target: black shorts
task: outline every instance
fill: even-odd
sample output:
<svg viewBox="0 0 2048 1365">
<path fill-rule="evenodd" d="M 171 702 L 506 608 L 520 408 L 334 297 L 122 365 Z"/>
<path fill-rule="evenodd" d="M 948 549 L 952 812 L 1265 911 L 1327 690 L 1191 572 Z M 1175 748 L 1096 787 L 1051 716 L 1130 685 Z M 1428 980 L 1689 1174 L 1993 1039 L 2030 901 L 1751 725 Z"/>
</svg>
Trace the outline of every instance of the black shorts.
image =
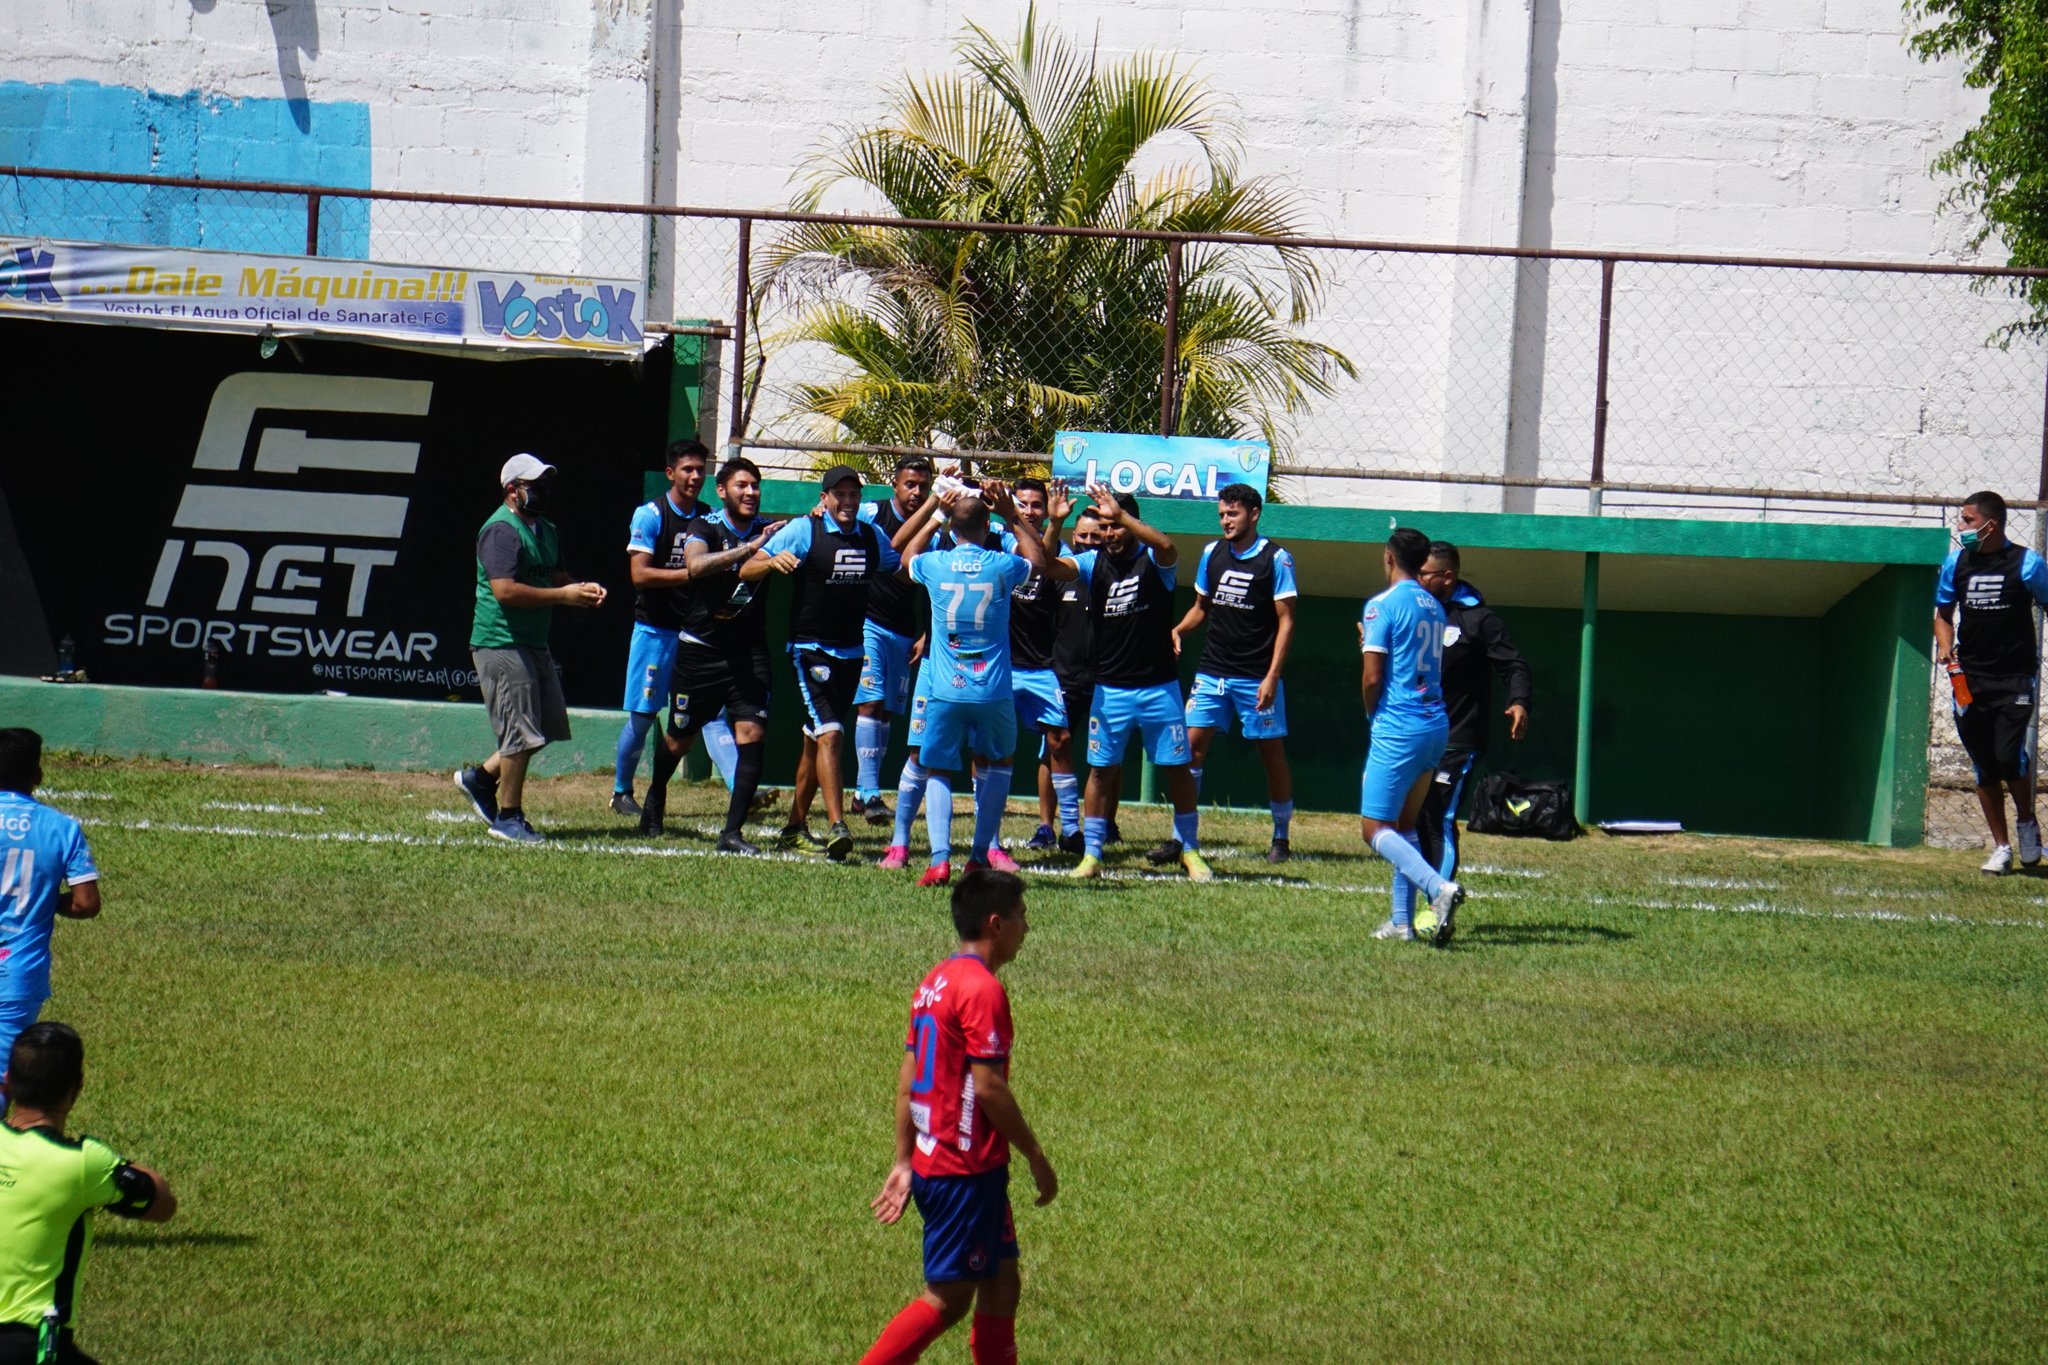
<svg viewBox="0 0 2048 1365">
<path fill-rule="evenodd" d="M 672 688 L 667 725 L 672 734 L 685 734 L 701 728 L 723 711 L 730 721 L 766 722 L 769 712 L 771 678 L 766 644 L 734 654 L 685 641 L 680 644 L 672 671 Z"/>
<path fill-rule="evenodd" d="M 1954 717 L 1958 736 L 1974 767 L 1978 785 L 1996 785 L 1999 781 L 2023 780 L 2032 772 L 2032 755 L 2026 752 L 2026 731 L 2034 716 L 2034 696 L 2032 690 L 1987 689 L 1976 693 L 1973 686 L 1973 702 Z"/>
<path fill-rule="evenodd" d="M 33 1365 L 37 1358 L 38 1329 L 33 1326 L 12 1323 L 0 1325 L 0 1365 Z M 56 1357 L 57 1365 L 97 1365 L 96 1361 L 76 1346 L 69 1327 L 60 1330 Z"/>
<path fill-rule="evenodd" d="M 1060 679 L 1070 736 L 1074 736 L 1073 755 L 1074 766 L 1078 768 L 1086 763 L 1087 719 L 1091 712 L 1095 688 L 1093 683 L 1077 685 L 1067 678 Z"/>
<path fill-rule="evenodd" d="M 790 652 L 797 674 L 798 688 L 806 709 L 805 735 L 815 738 L 843 730 L 852 719 L 855 709 L 854 700 L 863 666 L 862 656 L 839 657 L 807 645 L 791 645 Z"/>
</svg>

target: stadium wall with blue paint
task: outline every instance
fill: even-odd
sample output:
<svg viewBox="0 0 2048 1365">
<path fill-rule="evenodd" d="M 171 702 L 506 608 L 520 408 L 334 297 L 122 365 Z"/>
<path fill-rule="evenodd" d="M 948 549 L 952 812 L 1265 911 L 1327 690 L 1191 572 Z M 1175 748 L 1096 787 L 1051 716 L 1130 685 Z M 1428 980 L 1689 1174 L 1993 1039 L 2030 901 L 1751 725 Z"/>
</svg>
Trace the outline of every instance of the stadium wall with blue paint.
<svg viewBox="0 0 2048 1365">
<path fill-rule="evenodd" d="M 0 164 L 230 180 L 312 183 L 367 189 L 371 184 L 371 122 L 367 103 L 173 93 L 73 81 L 51 84 L 0 82 Z M 248 194 L 97 183 L 13 179 L 0 184 L 0 231 L 82 240 L 300 255 L 305 248 L 305 202 L 301 196 Z M 365 259 L 369 254 L 368 202 L 330 199 L 321 207 L 321 254 Z"/>
</svg>

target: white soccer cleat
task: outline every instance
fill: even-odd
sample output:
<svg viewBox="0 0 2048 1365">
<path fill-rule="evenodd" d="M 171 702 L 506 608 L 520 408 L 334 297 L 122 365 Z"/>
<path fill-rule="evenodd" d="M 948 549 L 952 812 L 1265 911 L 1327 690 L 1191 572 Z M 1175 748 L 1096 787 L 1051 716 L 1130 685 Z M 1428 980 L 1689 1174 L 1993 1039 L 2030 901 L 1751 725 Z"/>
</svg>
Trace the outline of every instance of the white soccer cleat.
<svg viewBox="0 0 2048 1365">
<path fill-rule="evenodd" d="M 1980 871 L 1990 875 L 2003 875 L 2010 872 L 2013 864 L 2013 854 L 2010 846 L 2000 845 L 1993 848 L 1990 855 L 1981 866 Z"/>
<path fill-rule="evenodd" d="M 1408 925 L 1398 924 L 1390 918 L 1375 930 L 1370 936 L 1377 940 L 1414 941 L 1416 936 L 1414 930 Z"/>
<path fill-rule="evenodd" d="M 2041 861 L 2042 851 L 2040 832 L 2038 821 L 2024 821 L 2017 824 L 2017 851 L 2019 862 L 2024 866 L 2033 867 Z"/>
<path fill-rule="evenodd" d="M 1429 907 L 1435 918 L 1429 937 L 1432 946 L 1441 947 L 1448 945 L 1455 930 L 1455 914 L 1467 894 L 1457 882 L 1446 882 L 1436 896 L 1431 899 Z"/>
</svg>

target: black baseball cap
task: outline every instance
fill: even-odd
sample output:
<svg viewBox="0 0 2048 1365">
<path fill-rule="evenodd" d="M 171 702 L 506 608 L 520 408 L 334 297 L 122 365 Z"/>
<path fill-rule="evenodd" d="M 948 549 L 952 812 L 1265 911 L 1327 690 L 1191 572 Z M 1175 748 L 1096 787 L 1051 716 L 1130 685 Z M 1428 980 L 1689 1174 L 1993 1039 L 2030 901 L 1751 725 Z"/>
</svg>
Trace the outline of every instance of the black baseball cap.
<svg viewBox="0 0 2048 1365">
<path fill-rule="evenodd" d="M 864 485 L 863 477 L 852 467 L 841 464 L 830 468 L 822 475 L 820 485 L 821 491 L 830 492 L 841 482 L 847 479 L 852 479 Z"/>
</svg>

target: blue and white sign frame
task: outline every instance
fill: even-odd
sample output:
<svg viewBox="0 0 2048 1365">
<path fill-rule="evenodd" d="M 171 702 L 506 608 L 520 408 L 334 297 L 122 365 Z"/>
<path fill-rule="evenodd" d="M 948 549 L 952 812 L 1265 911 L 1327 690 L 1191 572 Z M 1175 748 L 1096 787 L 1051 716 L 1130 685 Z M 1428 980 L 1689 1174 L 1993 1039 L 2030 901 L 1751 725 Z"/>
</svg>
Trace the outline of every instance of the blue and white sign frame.
<svg viewBox="0 0 2048 1365">
<path fill-rule="evenodd" d="M 1141 496 L 1213 501 L 1224 486 L 1245 482 L 1265 496 L 1271 469 L 1271 449 L 1265 441 L 1092 432 L 1058 432 L 1055 438 L 1051 464 L 1053 476 L 1078 489 L 1102 482 L 1115 491 Z"/>
</svg>

